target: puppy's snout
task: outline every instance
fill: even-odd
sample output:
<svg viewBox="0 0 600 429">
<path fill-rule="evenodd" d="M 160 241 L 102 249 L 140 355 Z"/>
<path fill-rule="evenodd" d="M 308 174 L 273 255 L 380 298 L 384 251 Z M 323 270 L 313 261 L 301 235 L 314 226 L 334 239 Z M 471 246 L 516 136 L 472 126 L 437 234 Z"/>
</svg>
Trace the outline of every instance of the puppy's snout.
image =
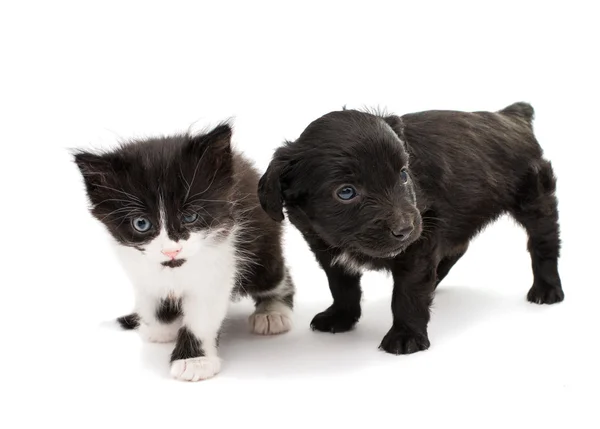
<svg viewBox="0 0 600 429">
<path fill-rule="evenodd" d="M 413 232 L 414 228 L 413 224 L 409 224 L 403 223 L 405 224 L 400 224 L 392 226 L 390 229 L 393 236 L 398 239 L 402 241 L 406 240 L 411 234 Z"/>
</svg>

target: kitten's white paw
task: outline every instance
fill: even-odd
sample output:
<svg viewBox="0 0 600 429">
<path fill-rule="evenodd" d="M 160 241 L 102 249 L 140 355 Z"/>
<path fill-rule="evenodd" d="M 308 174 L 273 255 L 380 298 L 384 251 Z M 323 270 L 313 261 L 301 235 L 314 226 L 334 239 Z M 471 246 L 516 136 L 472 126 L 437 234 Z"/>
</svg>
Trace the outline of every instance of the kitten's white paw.
<svg viewBox="0 0 600 429">
<path fill-rule="evenodd" d="M 292 323 L 290 311 L 283 312 L 272 310 L 270 311 L 262 311 L 253 313 L 250 317 L 249 322 L 253 332 L 260 335 L 272 335 L 284 333 L 288 331 L 292 328 Z"/>
<path fill-rule="evenodd" d="M 219 373 L 221 368 L 221 362 L 219 357 L 215 356 L 206 356 L 202 357 L 199 357 L 172 361 L 171 366 L 171 375 L 179 380 L 188 381 L 198 381 L 207 379 L 212 377 Z"/>
<path fill-rule="evenodd" d="M 157 323 L 150 325 L 143 323 L 138 327 L 139 333 L 143 340 L 147 342 L 158 343 L 163 343 L 174 342 L 177 337 L 179 327 L 175 324 L 170 324 L 166 325 Z"/>
</svg>

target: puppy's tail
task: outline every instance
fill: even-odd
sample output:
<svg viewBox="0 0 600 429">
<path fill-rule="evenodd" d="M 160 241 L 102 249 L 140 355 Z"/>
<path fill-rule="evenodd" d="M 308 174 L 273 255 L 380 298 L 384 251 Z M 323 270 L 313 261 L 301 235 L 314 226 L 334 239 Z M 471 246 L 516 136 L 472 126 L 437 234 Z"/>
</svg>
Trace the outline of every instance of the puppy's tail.
<svg viewBox="0 0 600 429">
<path fill-rule="evenodd" d="M 516 116 L 526 120 L 527 122 L 531 123 L 534 117 L 534 110 L 532 106 L 528 103 L 522 102 L 516 102 L 506 107 L 500 111 L 500 113 L 512 116 Z"/>
</svg>

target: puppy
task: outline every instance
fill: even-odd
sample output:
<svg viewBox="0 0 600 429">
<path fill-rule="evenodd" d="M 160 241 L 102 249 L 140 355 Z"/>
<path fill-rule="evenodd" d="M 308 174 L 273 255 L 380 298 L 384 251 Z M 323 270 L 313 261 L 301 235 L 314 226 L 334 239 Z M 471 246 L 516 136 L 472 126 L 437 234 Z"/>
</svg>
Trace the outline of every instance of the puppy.
<svg viewBox="0 0 600 429">
<path fill-rule="evenodd" d="M 261 206 L 274 220 L 283 221 L 286 208 L 290 222 L 300 230 L 327 276 L 333 299 L 332 306 L 315 316 L 311 323 L 313 330 L 336 333 L 350 330 L 361 317 L 361 273 L 366 269 L 391 271 L 394 281 L 392 300 L 393 325 L 380 344 L 380 348 L 392 354 L 408 354 L 430 348 L 427 329 L 434 290 L 466 251 L 471 239 L 487 225 L 507 212 L 527 230 L 534 280 L 527 296 L 529 301 L 540 304 L 553 304 L 563 300 L 564 296 L 557 267 L 560 246 L 557 201 L 555 195 L 556 180 L 550 162 L 545 159 L 532 129 L 533 108 L 527 103 L 516 103 L 496 112 L 427 111 L 398 116 L 349 110 L 331 112 L 312 122 L 295 142 L 287 142 L 277 150 L 258 187 Z"/>
</svg>

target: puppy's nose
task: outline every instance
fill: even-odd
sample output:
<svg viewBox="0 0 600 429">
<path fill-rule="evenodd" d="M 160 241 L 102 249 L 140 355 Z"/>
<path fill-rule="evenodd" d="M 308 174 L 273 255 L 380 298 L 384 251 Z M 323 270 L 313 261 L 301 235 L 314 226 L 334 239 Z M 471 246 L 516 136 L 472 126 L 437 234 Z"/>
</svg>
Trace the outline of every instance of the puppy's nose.
<svg viewBox="0 0 600 429">
<path fill-rule="evenodd" d="M 171 259 L 175 259 L 178 254 L 180 253 L 181 249 L 182 248 L 177 248 L 179 249 L 164 249 L 160 252 Z"/>
<path fill-rule="evenodd" d="M 410 235 L 412 232 L 414 228 L 412 225 L 406 224 L 402 224 L 404 225 L 399 225 L 391 228 L 391 232 L 394 237 L 398 239 L 403 241 L 407 239 Z"/>
</svg>

